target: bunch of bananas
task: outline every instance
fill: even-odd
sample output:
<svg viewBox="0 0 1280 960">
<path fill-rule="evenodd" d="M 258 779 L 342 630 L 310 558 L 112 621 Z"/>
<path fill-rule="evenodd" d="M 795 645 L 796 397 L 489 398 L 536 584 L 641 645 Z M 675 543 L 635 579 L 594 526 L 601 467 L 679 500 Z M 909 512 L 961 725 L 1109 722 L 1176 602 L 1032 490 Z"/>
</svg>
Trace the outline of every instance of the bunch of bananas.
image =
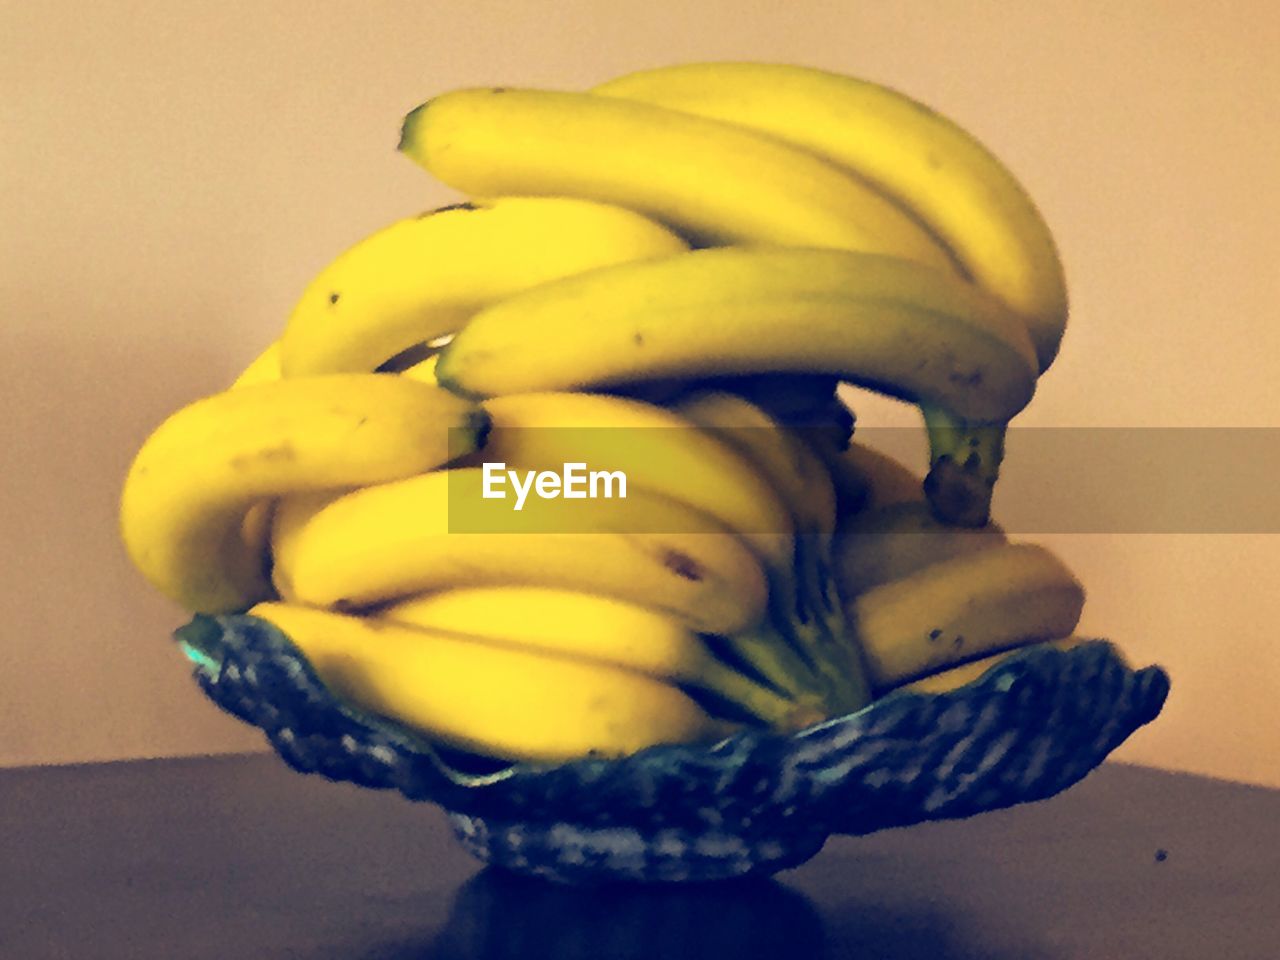
<svg viewBox="0 0 1280 960">
<path fill-rule="evenodd" d="M 1007 422 L 1025 407 L 1057 350 L 1067 315 L 1063 273 L 1049 232 L 1032 202 L 1001 163 L 958 126 L 893 90 L 851 78 L 795 66 L 722 63 L 651 69 L 581 92 L 497 88 L 452 91 L 422 104 L 404 119 L 400 151 L 470 200 L 395 222 L 340 254 L 306 288 L 281 335 L 227 390 L 179 410 L 145 441 L 124 483 L 121 534 L 134 563 L 160 591 L 195 614 L 252 613 L 286 633 L 334 693 L 444 744 L 492 757 L 551 762 L 589 755 L 620 756 L 653 744 L 713 740 L 749 725 L 787 731 L 858 709 L 893 688 L 944 689 L 964 682 L 1015 646 L 1071 642 L 1084 598 L 1079 583 L 1046 549 L 1009 542 L 988 517 Z M 538 496 L 503 514 L 501 529 L 467 529 L 459 520 L 493 514 L 486 463 L 539 472 L 572 462 L 603 463 L 626 476 L 626 495 L 590 503 Z M 918 404 L 932 446 L 926 478 L 850 440 L 854 419 L 835 393 L 847 381 Z"/>
</svg>

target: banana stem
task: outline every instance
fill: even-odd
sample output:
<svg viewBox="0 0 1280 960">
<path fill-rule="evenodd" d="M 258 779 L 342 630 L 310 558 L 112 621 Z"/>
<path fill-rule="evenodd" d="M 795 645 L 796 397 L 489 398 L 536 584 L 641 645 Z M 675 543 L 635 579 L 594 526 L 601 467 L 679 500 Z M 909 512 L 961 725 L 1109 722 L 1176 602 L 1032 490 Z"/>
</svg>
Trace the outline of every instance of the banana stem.
<svg viewBox="0 0 1280 960">
<path fill-rule="evenodd" d="M 965 421 L 943 408 L 927 404 L 920 404 L 929 439 L 931 468 L 924 482 L 924 491 L 934 514 L 943 522 L 957 526 L 982 527 L 989 521 L 991 500 L 1003 455 L 1007 423 Z"/>
<path fill-rule="evenodd" d="M 833 642 L 831 661 L 838 664 L 843 682 L 840 689 L 839 709 L 842 714 L 860 709 L 872 701 L 872 692 L 862 655 L 843 607 L 837 602 L 822 619 L 823 629 Z"/>
<path fill-rule="evenodd" d="M 794 538 L 793 562 L 788 566 L 768 564 L 769 596 L 769 615 L 779 634 L 786 642 L 812 683 L 830 693 L 829 666 L 824 664 L 813 634 L 816 613 L 808 579 L 804 574 L 804 534 L 797 534 Z"/>
<path fill-rule="evenodd" d="M 696 698 L 698 691 L 703 691 L 731 704 L 748 714 L 762 725 L 774 730 L 792 732 L 827 718 L 828 714 L 826 706 L 817 694 L 799 694 L 788 696 L 770 689 L 731 669 L 720 668 L 702 671 L 699 676 L 682 682 Z"/>
<path fill-rule="evenodd" d="M 836 566 L 834 558 L 834 537 L 829 534 L 819 534 L 818 539 L 818 581 L 822 587 L 822 597 L 825 607 L 829 609 L 840 606 L 843 602 L 839 594 L 836 578 Z"/>
<path fill-rule="evenodd" d="M 749 630 L 730 635 L 704 635 L 713 651 L 718 647 L 724 649 L 727 656 L 740 662 L 754 672 L 767 685 L 784 696 L 797 701 L 821 696 L 823 692 L 808 664 L 797 655 L 789 641 L 773 622 L 768 621 Z"/>
<path fill-rule="evenodd" d="M 802 534 L 798 547 L 798 566 L 802 581 L 805 585 L 804 602 L 811 619 L 818 619 L 840 602 L 834 577 L 833 536 L 823 533 Z"/>
<path fill-rule="evenodd" d="M 870 699 L 869 687 L 838 603 L 833 606 L 822 599 L 829 593 L 819 571 L 830 564 L 822 564 L 818 541 L 820 534 L 797 534 L 797 561 L 794 574 L 776 570 L 770 580 L 786 583 L 788 589 L 771 591 L 771 596 L 779 597 L 779 607 L 773 611 L 774 620 L 784 625 L 784 633 L 808 666 L 829 710 L 836 714 L 849 712 L 865 705 Z M 801 606 L 806 611 L 803 618 L 796 613 Z"/>
<path fill-rule="evenodd" d="M 858 649 L 853 640 L 834 582 L 829 538 L 819 534 L 806 534 L 802 538 L 809 560 L 806 572 L 804 594 L 807 598 L 811 612 L 811 621 L 806 630 L 811 638 L 811 650 L 828 685 L 832 708 L 843 714 L 858 709 L 870 702 L 870 689 Z"/>
</svg>

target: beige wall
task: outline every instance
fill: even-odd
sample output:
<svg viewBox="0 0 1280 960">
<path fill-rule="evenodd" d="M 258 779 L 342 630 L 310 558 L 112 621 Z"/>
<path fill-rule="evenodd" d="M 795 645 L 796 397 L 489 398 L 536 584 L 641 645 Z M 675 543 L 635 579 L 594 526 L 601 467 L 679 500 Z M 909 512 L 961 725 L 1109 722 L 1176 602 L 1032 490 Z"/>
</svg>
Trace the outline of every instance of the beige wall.
<svg viewBox="0 0 1280 960">
<path fill-rule="evenodd" d="M 634 67 L 691 59 L 748 58 L 796 61 L 864 75 L 905 89 L 971 127 L 1018 171 L 1057 230 L 1069 272 L 1075 311 L 1062 355 L 1022 423 L 1096 425 L 1279 425 L 1280 193 L 1274 187 L 1280 152 L 1280 27 L 1270 4 L 897 2 L 679 3 L 669 0 L 474 2 L 48 2 L 0 6 L 0 402 L 4 413 L 0 673 L 0 765 L 258 749 L 261 739 L 202 701 L 166 635 L 183 618 L 128 569 L 114 534 L 118 482 L 137 443 L 174 407 L 224 384 L 276 331 L 309 275 L 361 234 L 448 196 L 393 150 L 402 113 L 437 91 L 472 83 L 581 86 Z M 1049 537 L 1091 589 L 1085 627 L 1171 669 L 1175 688 L 1163 719 L 1119 751 L 1121 759 L 1280 786 L 1280 609 L 1274 537 L 1057 536 Z M 862 423 L 914 422 L 900 406 L 864 402 Z"/>
</svg>

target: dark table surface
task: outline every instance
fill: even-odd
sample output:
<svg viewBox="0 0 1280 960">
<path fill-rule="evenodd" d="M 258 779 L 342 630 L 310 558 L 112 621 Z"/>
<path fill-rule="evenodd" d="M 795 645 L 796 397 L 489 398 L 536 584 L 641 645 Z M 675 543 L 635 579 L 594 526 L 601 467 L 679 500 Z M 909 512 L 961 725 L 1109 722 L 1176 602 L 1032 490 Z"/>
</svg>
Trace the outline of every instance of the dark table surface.
<svg viewBox="0 0 1280 960">
<path fill-rule="evenodd" d="M 484 871 L 455 845 L 441 811 L 392 796 L 293 773 L 271 754 L 0 771 L 0 959 L 202 960 L 201 958 L 392 960 L 415 958 L 895 958 L 1255 960 L 1280 959 L 1280 791 L 1109 763 L 1054 799 L 971 818 L 832 840 L 812 862 L 775 879 L 690 887 L 574 889 Z"/>
</svg>

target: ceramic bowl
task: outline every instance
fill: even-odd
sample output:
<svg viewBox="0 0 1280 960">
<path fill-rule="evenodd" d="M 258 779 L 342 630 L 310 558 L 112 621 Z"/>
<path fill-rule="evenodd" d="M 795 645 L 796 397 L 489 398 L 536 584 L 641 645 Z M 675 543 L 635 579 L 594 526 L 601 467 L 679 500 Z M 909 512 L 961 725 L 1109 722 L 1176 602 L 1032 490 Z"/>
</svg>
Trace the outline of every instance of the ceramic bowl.
<svg viewBox="0 0 1280 960">
<path fill-rule="evenodd" d="M 285 634 L 254 616 L 198 617 L 174 635 L 195 664 L 195 680 L 218 706 L 264 731 L 273 748 L 293 769 L 441 805 L 464 847 L 482 861 L 513 871 L 568 883 L 701 881 L 774 873 L 811 859 L 830 835 L 859 835 L 931 820 L 958 818 L 1052 796 L 1080 780 L 1138 728 L 1156 718 L 1169 691 L 1168 675 L 1159 667 L 1131 670 L 1112 643 L 1097 639 L 1070 649 L 1027 647 L 993 666 L 981 678 L 946 694 L 893 693 L 856 712 L 789 735 L 749 730 L 712 745 L 655 747 L 618 760 L 585 759 L 551 766 L 497 763 L 439 749 L 399 725 L 360 711 L 332 697 Z"/>
</svg>

